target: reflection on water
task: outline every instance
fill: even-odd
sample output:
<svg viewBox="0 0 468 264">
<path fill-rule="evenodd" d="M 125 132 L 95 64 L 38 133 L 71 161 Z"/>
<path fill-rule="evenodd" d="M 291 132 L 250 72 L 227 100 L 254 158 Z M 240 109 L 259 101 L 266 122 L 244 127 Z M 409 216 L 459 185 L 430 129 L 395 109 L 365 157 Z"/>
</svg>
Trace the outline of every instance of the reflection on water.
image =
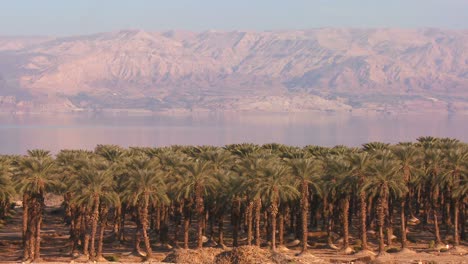
<svg viewBox="0 0 468 264">
<path fill-rule="evenodd" d="M 468 135 L 464 132 L 468 126 L 468 116 L 375 116 L 358 116 L 338 114 L 298 113 L 219 113 L 199 114 L 179 116 L 157 115 L 145 116 L 118 114 L 103 114 L 99 115 L 87 114 L 67 114 L 55 115 L 51 114 L 35 115 L 0 115 L 0 154 L 24 154 L 28 149 L 39 148 L 51 150 L 55 153 L 61 149 L 93 149 L 96 144 L 116 144 L 124 146 L 164 146 L 176 144 L 183 145 L 221 145 L 246 142 L 251 142 L 260 144 L 274 142 L 297 146 L 314 145 L 331 146 L 340 144 L 355 146 L 372 141 L 378 141 L 394 143 L 402 141 L 413 141 L 420 136 L 452 137 L 468 142 Z"/>
</svg>

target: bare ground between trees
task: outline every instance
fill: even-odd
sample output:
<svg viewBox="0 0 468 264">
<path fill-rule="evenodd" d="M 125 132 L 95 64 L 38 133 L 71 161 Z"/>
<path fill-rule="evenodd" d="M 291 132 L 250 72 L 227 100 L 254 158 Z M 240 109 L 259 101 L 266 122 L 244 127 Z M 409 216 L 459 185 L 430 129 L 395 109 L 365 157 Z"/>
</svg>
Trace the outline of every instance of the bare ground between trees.
<svg viewBox="0 0 468 264">
<path fill-rule="evenodd" d="M 309 233 L 311 246 L 309 254 L 296 256 L 300 251 L 300 247 L 279 248 L 275 254 L 265 247 L 260 249 L 254 247 L 242 246 L 239 250 L 211 248 L 207 247 L 200 250 L 167 249 L 158 244 L 153 244 L 154 254 L 153 263 L 167 261 L 183 263 L 218 263 L 222 264 L 227 263 L 361 263 L 369 262 L 388 263 L 468 263 L 467 247 L 466 243 L 459 247 L 459 251 L 451 250 L 444 252 L 434 249 L 429 249 L 428 242 L 433 239 L 430 230 L 425 231 L 413 230 L 408 235 L 415 243 L 410 243 L 409 248 L 414 252 L 403 252 L 391 253 L 375 258 L 369 258 L 361 253 L 348 255 L 338 250 L 328 248 L 323 236 L 324 232 L 318 231 Z M 84 263 L 89 262 L 79 257 L 75 258 L 70 255 L 69 228 L 64 224 L 61 214 L 54 213 L 59 207 L 47 207 L 44 214 L 44 224 L 42 228 L 41 255 L 44 262 L 51 263 Z M 0 263 L 21 263 L 22 250 L 21 231 L 21 217 L 22 209 L 18 208 L 15 213 L 0 230 Z M 128 221 L 127 238 L 129 239 L 121 244 L 111 241 L 111 226 L 106 230 L 107 234 L 104 245 L 104 255 L 107 259 L 122 263 L 137 263 L 142 262 L 141 258 L 129 255 L 133 248 L 131 239 L 134 226 Z M 371 237 L 370 243 L 371 249 L 377 249 L 377 240 Z M 226 243 L 230 243 L 230 232 L 226 232 Z M 399 245 L 396 241 L 390 248 L 398 249 Z M 354 237 L 358 235 L 352 232 L 351 243 L 355 242 Z"/>
</svg>

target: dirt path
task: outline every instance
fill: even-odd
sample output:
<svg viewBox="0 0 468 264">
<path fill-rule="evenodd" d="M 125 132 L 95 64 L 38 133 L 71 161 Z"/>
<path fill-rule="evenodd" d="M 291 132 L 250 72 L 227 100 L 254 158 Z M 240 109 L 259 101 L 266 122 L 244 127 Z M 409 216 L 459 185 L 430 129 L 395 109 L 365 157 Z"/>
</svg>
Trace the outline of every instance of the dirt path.
<svg viewBox="0 0 468 264">
<path fill-rule="evenodd" d="M 0 262 L 14 262 L 20 260 L 22 255 L 22 240 L 21 235 L 22 217 L 22 209 L 17 209 L 15 215 L 11 219 L 7 219 L 4 227 L 0 229 Z"/>
</svg>

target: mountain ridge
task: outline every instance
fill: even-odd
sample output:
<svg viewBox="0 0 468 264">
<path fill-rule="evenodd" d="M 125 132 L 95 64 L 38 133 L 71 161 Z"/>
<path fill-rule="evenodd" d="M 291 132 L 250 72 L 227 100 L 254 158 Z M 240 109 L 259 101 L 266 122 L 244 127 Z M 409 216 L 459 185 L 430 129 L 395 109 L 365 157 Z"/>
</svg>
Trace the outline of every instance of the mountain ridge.
<svg viewBox="0 0 468 264">
<path fill-rule="evenodd" d="M 140 30 L 128 30 L 80 36 L 58 37 L 0 37 L 0 111 L 66 111 L 120 109 L 139 109 L 157 112 L 171 110 L 189 111 L 198 110 L 330 111 L 387 112 L 393 113 L 426 111 L 468 113 L 468 30 L 414 29 L 356 29 L 323 28 L 307 30 L 255 32 L 245 31 L 212 31 L 198 32 L 180 31 L 148 32 Z"/>
</svg>

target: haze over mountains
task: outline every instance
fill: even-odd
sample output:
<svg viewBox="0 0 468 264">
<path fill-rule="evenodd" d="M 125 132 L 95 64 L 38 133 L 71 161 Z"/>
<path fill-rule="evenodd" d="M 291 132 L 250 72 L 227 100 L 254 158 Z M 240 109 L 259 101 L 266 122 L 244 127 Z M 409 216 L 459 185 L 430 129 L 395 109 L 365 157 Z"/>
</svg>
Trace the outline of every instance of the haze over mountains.
<svg viewBox="0 0 468 264">
<path fill-rule="evenodd" d="M 224 32 L 208 31 L 200 33 L 177 31 L 155 33 L 133 30 L 72 37 L 0 37 L 0 111 L 52 112 L 113 110 L 162 111 L 246 110 L 281 111 L 392 112 L 432 112 L 468 113 L 468 30 L 410 29 L 337 29 L 326 28 L 301 31 L 247 32 Z"/>
</svg>

